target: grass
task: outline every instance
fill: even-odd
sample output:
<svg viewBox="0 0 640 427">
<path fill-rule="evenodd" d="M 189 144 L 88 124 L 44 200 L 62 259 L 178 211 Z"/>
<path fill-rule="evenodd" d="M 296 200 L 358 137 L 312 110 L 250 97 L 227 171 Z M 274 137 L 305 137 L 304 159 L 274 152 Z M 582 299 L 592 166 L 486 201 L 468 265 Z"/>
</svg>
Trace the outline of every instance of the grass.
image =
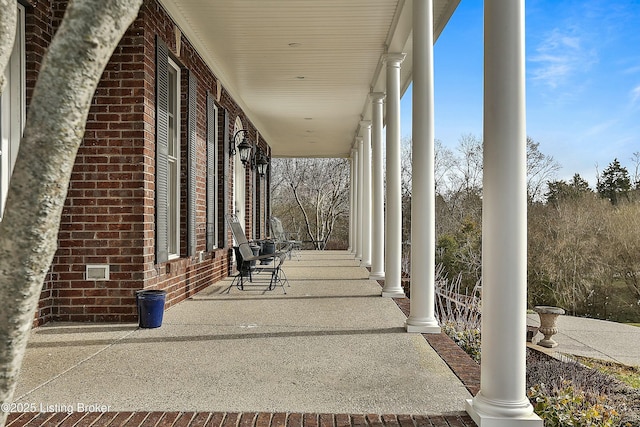
<svg viewBox="0 0 640 427">
<path fill-rule="evenodd" d="M 636 389 L 640 389 L 640 368 L 602 360 L 579 356 L 571 356 L 580 363 L 590 368 L 595 369 L 605 374 L 613 376 L 619 380 Z"/>
<path fill-rule="evenodd" d="M 603 286 L 595 287 L 584 308 L 577 310 L 582 313 L 577 315 L 623 323 L 640 325 L 640 307 L 637 303 L 638 300 L 636 292 L 629 287 L 623 280 L 617 280 Z"/>
<path fill-rule="evenodd" d="M 629 325 L 633 326 L 640 327 L 640 323 L 626 323 Z"/>
</svg>

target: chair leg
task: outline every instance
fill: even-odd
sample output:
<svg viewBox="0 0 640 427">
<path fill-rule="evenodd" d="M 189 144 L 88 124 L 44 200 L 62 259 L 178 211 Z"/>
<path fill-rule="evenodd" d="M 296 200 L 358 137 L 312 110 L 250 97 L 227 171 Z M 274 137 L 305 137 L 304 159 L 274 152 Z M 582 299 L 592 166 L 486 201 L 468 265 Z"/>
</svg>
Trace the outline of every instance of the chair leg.
<svg viewBox="0 0 640 427">
<path fill-rule="evenodd" d="M 239 290 L 243 290 L 244 286 L 244 275 L 242 271 L 240 271 L 238 275 L 239 275 L 239 280 L 236 286 Z"/>
<path fill-rule="evenodd" d="M 284 283 L 279 275 L 284 273 L 282 271 L 280 268 L 277 268 L 272 272 L 272 276 L 270 285 L 269 290 L 271 290 L 275 289 L 276 284 L 280 284 L 282 288 L 283 292 L 283 294 L 286 294 L 286 290 L 284 286 Z"/>
<path fill-rule="evenodd" d="M 230 285 L 226 288 L 224 292 L 229 293 L 231 288 L 235 285 L 238 289 L 242 290 L 243 288 L 243 275 L 241 271 L 239 271 L 234 277 Z"/>
<path fill-rule="evenodd" d="M 243 265 L 236 276 L 235 277 L 230 286 L 231 287 L 235 283 L 237 288 L 240 290 L 244 290 L 244 280 L 246 275 L 248 274 L 249 276 L 249 282 L 251 282 L 252 281 L 250 269 L 244 269 L 244 265 Z M 228 294 L 228 289 L 227 292 Z"/>
<path fill-rule="evenodd" d="M 282 282 L 282 285 L 283 287 L 285 283 L 288 287 L 292 287 L 291 286 L 285 273 L 281 268 L 278 275 L 278 280 Z"/>
<path fill-rule="evenodd" d="M 274 268 L 271 273 L 271 276 L 268 289 L 269 291 L 274 290 L 277 282 L 277 270 L 278 269 Z"/>
<path fill-rule="evenodd" d="M 282 268 L 282 264 L 281 263 L 278 273 L 278 280 L 279 280 L 284 292 L 284 288 L 285 284 L 289 287 L 291 286 L 289 282 L 285 272 Z"/>
<path fill-rule="evenodd" d="M 230 285 L 226 288 L 224 292 L 228 294 L 229 293 L 231 288 L 233 287 L 235 283 L 238 278 L 237 274 L 233 279 Z"/>
</svg>

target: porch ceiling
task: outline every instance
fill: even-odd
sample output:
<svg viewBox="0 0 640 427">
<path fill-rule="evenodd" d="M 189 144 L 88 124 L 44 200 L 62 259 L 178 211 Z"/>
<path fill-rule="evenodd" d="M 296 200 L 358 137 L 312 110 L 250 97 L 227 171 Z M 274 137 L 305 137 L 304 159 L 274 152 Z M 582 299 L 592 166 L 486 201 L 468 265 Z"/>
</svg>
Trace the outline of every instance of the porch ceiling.
<svg viewBox="0 0 640 427">
<path fill-rule="evenodd" d="M 370 118 L 367 97 L 371 89 L 384 90 L 384 73 L 379 59 L 385 51 L 408 53 L 403 65 L 402 82 L 404 92 L 411 80 L 412 47 L 411 40 L 411 0 L 159 0 L 176 21 L 182 32 L 196 47 L 227 90 L 242 107 L 263 137 L 271 146 L 274 157 L 348 157 L 361 120 Z M 460 0 L 434 0 L 435 37 L 439 36 Z"/>
</svg>

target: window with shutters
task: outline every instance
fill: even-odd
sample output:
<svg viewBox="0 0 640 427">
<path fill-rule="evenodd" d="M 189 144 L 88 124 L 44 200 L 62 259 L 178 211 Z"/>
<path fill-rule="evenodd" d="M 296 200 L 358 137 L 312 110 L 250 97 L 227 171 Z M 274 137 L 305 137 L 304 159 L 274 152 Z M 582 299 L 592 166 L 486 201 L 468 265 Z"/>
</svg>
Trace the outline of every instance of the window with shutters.
<svg viewBox="0 0 640 427">
<path fill-rule="evenodd" d="M 10 180 L 16 159 L 25 121 L 25 55 L 24 32 L 24 8 L 18 4 L 17 16 L 16 35 L 12 52 L 4 74 L 6 85 L 0 99 L 0 221 L 4 211 L 6 198 Z"/>
<path fill-rule="evenodd" d="M 179 257 L 180 251 L 180 125 L 180 68 L 169 56 L 168 48 L 161 38 L 156 37 L 156 122 L 155 217 L 156 263 L 163 263 L 170 259 Z"/>
<path fill-rule="evenodd" d="M 167 175 L 168 193 L 167 198 L 168 220 L 168 252 L 170 258 L 179 256 L 180 250 L 180 69 L 175 62 L 170 59 L 168 61 L 168 136 Z"/>
</svg>

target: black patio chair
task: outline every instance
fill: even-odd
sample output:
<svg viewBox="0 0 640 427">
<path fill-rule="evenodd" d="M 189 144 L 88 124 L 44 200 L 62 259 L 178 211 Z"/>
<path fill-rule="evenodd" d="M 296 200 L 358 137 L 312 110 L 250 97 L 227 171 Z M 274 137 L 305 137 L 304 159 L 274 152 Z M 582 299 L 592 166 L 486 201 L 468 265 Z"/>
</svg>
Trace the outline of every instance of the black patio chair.
<svg viewBox="0 0 640 427">
<path fill-rule="evenodd" d="M 235 215 L 228 215 L 227 220 L 230 227 L 236 243 L 234 248 L 238 273 L 227 290 L 228 293 L 231 287 L 235 284 L 238 289 L 243 290 L 247 285 L 244 278 L 248 278 L 248 283 L 253 283 L 253 275 L 263 272 L 271 273 L 269 284 L 266 290 L 273 290 L 278 284 L 282 287 L 284 295 L 286 292 L 284 284 L 289 285 L 288 281 L 284 272 L 281 268 L 287 254 L 290 250 L 290 247 L 286 247 L 271 253 L 261 255 L 255 254 L 250 243 L 245 236 L 244 231 L 239 221 Z M 258 265 L 256 261 L 262 261 L 270 259 L 271 263 L 264 265 L 262 264 Z"/>
</svg>

